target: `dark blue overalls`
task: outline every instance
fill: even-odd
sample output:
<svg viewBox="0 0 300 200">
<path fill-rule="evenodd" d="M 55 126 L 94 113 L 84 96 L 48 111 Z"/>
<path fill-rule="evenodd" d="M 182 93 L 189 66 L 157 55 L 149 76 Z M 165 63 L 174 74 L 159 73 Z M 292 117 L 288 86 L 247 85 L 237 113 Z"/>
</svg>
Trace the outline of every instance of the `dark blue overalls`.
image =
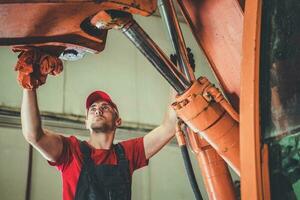
<svg viewBox="0 0 300 200">
<path fill-rule="evenodd" d="M 81 172 L 79 178 L 75 195 L 75 200 L 131 200 L 131 178 L 129 170 L 129 162 L 125 156 L 124 150 L 121 144 L 117 144 L 113 146 L 117 156 L 117 165 L 111 165 L 107 164 L 95 165 L 91 157 L 91 150 L 85 142 L 80 142 L 80 149 L 83 155 L 83 160 Z"/>
</svg>

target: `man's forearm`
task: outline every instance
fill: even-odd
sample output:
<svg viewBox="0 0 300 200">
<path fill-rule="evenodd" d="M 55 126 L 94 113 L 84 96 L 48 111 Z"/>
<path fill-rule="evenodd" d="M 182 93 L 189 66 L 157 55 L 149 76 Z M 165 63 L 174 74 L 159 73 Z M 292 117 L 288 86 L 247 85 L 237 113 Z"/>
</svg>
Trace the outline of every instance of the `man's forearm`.
<svg viewBox="0 0 300 200">
<path fill-rule="evenodd" d="M 41 121 L 38 106 L 36 92 L 35 90 L 30 90 L 24 89 L 23 91 L 23 95 L 21 111 L 22 131 L 25 138 L 28 142 L 32 142 L 32 143 L 36 142 L 40 138 L 43 133 L 41 126 Z"/>
<path fill-rule="evenodd" d="M 164 118 L 163 123 L 158 127 L 153 130 L 144 137 L 144 143 L 146 158 L 148 159 L 152 157 L 154 155 L 164 146 L 170 141 L 175 134 L 176 130 L 177 116 L 175 112 L 171 106 L 169 106 Z M 172 92 L 170 101 L 173 102 L 174 100 L 175 93 L 173 90 Z"/>
</svg>

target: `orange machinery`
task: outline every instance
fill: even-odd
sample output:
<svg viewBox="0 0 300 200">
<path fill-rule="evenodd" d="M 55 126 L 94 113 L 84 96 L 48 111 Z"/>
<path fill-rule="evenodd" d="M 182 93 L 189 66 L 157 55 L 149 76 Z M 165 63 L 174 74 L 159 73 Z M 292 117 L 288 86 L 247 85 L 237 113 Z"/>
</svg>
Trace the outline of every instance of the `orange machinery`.
<svg viewBox="0 0 300 200">
<path fill-rule="evenodd" d="M 237 199 L 228 169 L 227 164 L 241 177 L 241 199 L 270 199 L 273 185 L 272 176 L 275 165 L 269 166 L 277 156 L 272 157 L 275 143 L 288 135 L 295 135 L 297 128 L 290 130 L 288 124 L 297 125 L 296 117 L 291 118 L 283 97 L 292 96 L 292 105 L 296 108 L 298 104 L 298 90 L 288 90 L 289 94 L 283 93 L 282 78 L 278 75 L 286 73 L 285 69 L 293 69 L 293 72 L 298 72 L 295 66 L 300 63 L 298 57 L 300 32 L 296 25 L 300 23 L 300 6 L 296 0 L 289 0 L 285 3 L 275 0 L 270 1 L 262 0 L 175 0 L 179 7 L 196 40 L 205 53 L 222 88 L 222 93 L 204 77 L 195 78 L 188 60 L 183 38 L 174 10 L 174 6 L 172 0 L 77 0 L 64 0 L 60 1 L 38 0 L 24 2 L 20 0 L 0 0 L 0 23 L 2 27 L 0 34 L 0 45 L 16 46 L 20 49 L 35 46 L 63 59 L 75 60 L 81 58 L 85 52 L 99 53 L 104 49 L 107 31 L 112 28 L 121 30 L 149 60 L 178 93 L 176 101 L 172 104 L 178 115 L 188 127 L 186 133 L 189 145 L 197 158 L 210 199 Z M 157 5 L 163 10 L 178 58 L 178 69 L 133 19 L 132 14 L 148 16 L 155 12 Z M 263 111 L 269 112 L 278 131 L 277 137 L 267 136 L 266 117 Z M 268 102 L 262 99 L 262 91 L 266 91 L 270 78 L 272 83 Z M 179 124 L 177 130 L 179 145 L 185 145 L 185 137 Z M 280 21 L 280 16 L 286 16 L 288 27 Z M 261 68 L 262 64 L 270 67 L 271 74 Z M 288 45 L 293 47 L 296 53 L 282 53 L 290 51 Z M 297 82 L 297 78 L 291 71 L 289 76 Z M 282 177 L 287 177 L 286 173 L 281 173 Z M 261 74 L 268 75 L 266 80 Z M 272 59 L 264 59 L 271 55 Z"/>
</svg>

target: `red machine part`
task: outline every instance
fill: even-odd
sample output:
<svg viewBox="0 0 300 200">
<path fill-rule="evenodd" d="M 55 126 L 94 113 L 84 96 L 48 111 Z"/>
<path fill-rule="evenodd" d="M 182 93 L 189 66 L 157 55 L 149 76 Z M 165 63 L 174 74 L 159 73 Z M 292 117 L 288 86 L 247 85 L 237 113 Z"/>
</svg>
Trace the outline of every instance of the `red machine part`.
<svg viewBox="0 0 300 200">
<path fill-rule="evenodd" d="M 189 129 L 188 130 L 188 137 L 190 145 L 192 150 L 195 154 L 199 164 L 206 189 L 207 193 L 208 193 L 209 199 L 214 200 L 222 199 L 223 200 L 232 200 L 236 199 L 235 192 L 233 184 L 227 165 L 223 159 L 219 155 L 214 148 L 210 145 L 198 134 Z"/>
<path fill-rule="evenodd" d="M 178 115 L 194 132 L 198 132 L 218 153 L 234 170 L 240 176 L 240 172 L 239 127 L 239 123 L 232 118 L 230 114 L 227 113 L 221 105 L 215 102 L 207 92 L 206 89 L 211 88 L 211 83 L 207 79 L 202 77 L 197 80 L 185 93 L 181 95 L 176 97 L 176 102 L 172 105 Z"/>
<path fill-rule="evenodd" d="M 43 0 L 28 1 L 14 0 L 0 0 L 0 11 L 1 15 L 0 22 L 2 26 L 0 34 L 0 45 L 11 46 L 18 45 L 18 48 L 22 48 L 22 46 L 37 46 L 42 47 L 45 51 L 51 50 L 52 54 L 59 55 L 67 48 L 78 48 L 95 53 L 99 53 L 104 49 L 106 40 L 107 30 L 90 30 L 85 23 L 90 23 L 88 18 L 102 10 L 119 10 L 128 12 L 134 14 L 139 14 L 145 16 L 152 14 L 156 8 L 156 1 L 138 0 L 103 0 L 98 2 L 89 0 L 74 1 L 74 0 L 49 1 Z"/>
<path fill-rule="evenodd" d="M 201 172 L 205 186 L 209 199 L 214 200 L 222 199 L 223 200 L 232 200 L 236 199 L 235 191 L 233 184 L 227 165 L 223 159 L 219 155 L 214 148 L 210 145 L 198 134 L 194 132 L 188 128 L 187 130 L 187 134 L 190 146 L 193 152 L 196 156 Z M 186 141 L 185 136 L 179 124 L 179 122 L 176 127 L 176 137 L 179 147 L 186 145 Z"/>
<path fill-rule="evenodd" d="M 243 12 L 244 0 L 236 1 L 238 0 L 203 0 L 199 1 L 193 0 L 176 0 L 179 4 L 183 14 L 187 21 L 198 44 L 203 50 L 211 65 L 216 76 L 219 81 L 224 92 L 230 101 L 235 110 L 239 111 L 240 81 L 240 67 L 242 56 L 242 44 L 243 22 Z"/>
</svg>

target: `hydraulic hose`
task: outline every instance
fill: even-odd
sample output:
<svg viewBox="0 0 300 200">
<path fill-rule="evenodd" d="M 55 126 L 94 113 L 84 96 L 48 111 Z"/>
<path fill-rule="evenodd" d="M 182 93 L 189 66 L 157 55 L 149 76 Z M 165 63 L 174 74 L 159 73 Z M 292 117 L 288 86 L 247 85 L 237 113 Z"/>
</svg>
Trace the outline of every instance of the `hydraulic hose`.
<svg viewBox="0 0 300 200">
<path fill-rule="evenodd" d="M 196 200 L 201 200 L 203 199 L 200 192 L 195 176 L 191 163 L 191 162 L 186 145 L 180 147 L 182 155 L 184 162 L 184 163 L 188 177 L 190 183 Z"/>
<path fill-rule="evenodd" d="M 187 175 L 190 183 L 196 200 L 203 200 L 195 177 L 194 170 L 193 170 L 190 158 L 186 145 L 185 137 L 183 132 L 180 126 L 181 122 L 178 122 L 177 126 L 176 127 L 176 136 L 178 143 L 179 147 L 180 147 L 184 163 Z"/>
</svg>

